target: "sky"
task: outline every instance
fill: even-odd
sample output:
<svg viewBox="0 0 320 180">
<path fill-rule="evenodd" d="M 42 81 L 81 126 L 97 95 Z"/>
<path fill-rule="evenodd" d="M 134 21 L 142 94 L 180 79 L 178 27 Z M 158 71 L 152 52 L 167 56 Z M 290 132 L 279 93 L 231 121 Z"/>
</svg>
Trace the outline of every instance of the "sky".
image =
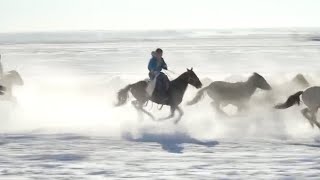
<svg viewBox="0 0 320 180">
<path fill-rule="evenodd" d="M 293 27 L 320 27 L 320 0 L 0 0 L 0 32 L 22 32 L 57 31 L 92 30 L 161 30 L 168 29 L 172 30 L 179 29 L 219 29 L 242 28 L 270 28 Z"/>
</svg>

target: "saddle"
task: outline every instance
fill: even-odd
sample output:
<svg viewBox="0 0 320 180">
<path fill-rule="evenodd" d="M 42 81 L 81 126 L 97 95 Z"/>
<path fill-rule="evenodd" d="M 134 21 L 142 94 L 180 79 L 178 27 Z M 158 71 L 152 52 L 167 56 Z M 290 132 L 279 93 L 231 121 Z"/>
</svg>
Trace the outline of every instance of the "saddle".
<svg viewBox="0 0 320 180">
<path fill-rule="evenodd" d="M 168 78 L 164 73 L 160 72 L 156 77 L 148 82 L 147 91 L 148 95 L 149 95 L 151 100 L 156 103 L 161 104 L 167 104 L 168 98 L 168 94 L 169 84 L 170 82 Z"/>
</svg>

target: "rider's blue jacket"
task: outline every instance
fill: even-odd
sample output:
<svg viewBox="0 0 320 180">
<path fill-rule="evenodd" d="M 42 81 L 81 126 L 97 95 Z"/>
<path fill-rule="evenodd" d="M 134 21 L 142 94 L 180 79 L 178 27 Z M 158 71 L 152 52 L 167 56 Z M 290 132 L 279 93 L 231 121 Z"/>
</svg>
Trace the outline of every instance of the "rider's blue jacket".
<svg viewBox="0 0 320 180">
<path fill-rule="evenodd" d="M 167 65 L 164 60 L 163 57 L 161 61 L 158 61 L 156 57 L 153 56 L 150 60 L 148 66 L 149 71 L 152 72 L 160 72 L 163 70 L 161 69 L 166 69 L 167 71 Z"/>
</svg>

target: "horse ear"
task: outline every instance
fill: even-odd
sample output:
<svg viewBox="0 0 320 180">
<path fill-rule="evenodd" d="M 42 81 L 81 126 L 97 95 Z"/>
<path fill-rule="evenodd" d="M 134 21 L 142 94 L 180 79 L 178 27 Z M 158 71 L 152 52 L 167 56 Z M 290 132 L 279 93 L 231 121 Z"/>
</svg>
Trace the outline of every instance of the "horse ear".
<svg viewBox="0 0 320 180">
<path fill-rule="evenodd" d="M 191 71 L 193 71 L 193 67 L 191 67 Z"/>
<path fill-rule="evenodd" d="M 261 75 L 255 72 L 252 74 L 257 77 L 263 77 Z"/>
<path fill-rule="evenodd" d="M 190 71 L 187 67 L 187 71 L 189 72 Z"/>
</svg>

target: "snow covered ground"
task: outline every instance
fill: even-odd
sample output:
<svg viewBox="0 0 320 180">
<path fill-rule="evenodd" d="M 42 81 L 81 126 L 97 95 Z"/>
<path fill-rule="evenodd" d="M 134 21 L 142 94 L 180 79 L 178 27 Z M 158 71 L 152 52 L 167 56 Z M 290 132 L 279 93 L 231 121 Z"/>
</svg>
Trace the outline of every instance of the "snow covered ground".
<svg viewBox="0 0 320 180">
<path fill-rule="evenodd" d="M 318 29 L 278 30 L 266 30 L 157 31 L 147 32 L 107 32 L 103 31 L 91 32 L 61 33 L 0 34 L 0 51 L 5 71 L 16 69 L 20 72 L 25 82 L 24 86 L 17 86 L 14 90 L 18 103 L 0 102 L 0 133 L 0 179 L 115 179 L 119 178 L 156 179 L 302 179 L 310 178 L 318 179 L 320 168 L 320 131 L 312 128 L 300 114 L 301 107 L 296 107 L 283 111 L 275 111 L 270 104 L 253 104 L 250 113 L 229 118 L 218 116 L 210 106 L 208 97 L 195 106 L 185 106 L 185 101 L 181 104 L 186 114 L 178 125 L 174 125 L 172 121 L 155 122 L 147 118 L 139 119 L 136 112 L 129 103 L 122 107 L 114 108 L 115 93 L 124 86 L 147 77 L 147 65 L 151 51 L 158 47 L 163 47 L 165 59 L 173 73 L 167 73 L 171 79 L 192 66 L 199 77 L 214 80 L 243 80 L 253 72 L 259 72 L 272 85 L 290 80 L 296 73 L 303 73 L 313 85 L 320 84 L 319 73 L 320 42 L 310 40 L 317 35 Z M 161 111 L 150 104 L 145 108 L 159 117 L 167 115 L 170 110 L 166 107 Z M 195 88 L 189 87 L 184 100 L 189 100 L 196 92 Z M 263 96 L 266 92 L 259 90 L 256 96 Z M 280 102 L 286 99 L 286 94 L 278 97 Z M 233 112 L 235 107 L 226 107 L 227 111 Z"/>
<path fill-rule="evenodd" d="M 0 179 L 109 179 L 124 178 L 147 179 L 219 179 L 295 179 L 318 178 L 320 169 L 319 160 L 320 156 L 318 151 L 320 147 L 320 143 L 301 141 L 259 140 L 233 140 L 229 139 L 204 143 L 187 136 L 177 134 L 169 136 L 144 135 L 140 138 L 134 140 L 130 138 L 120 139 L 114 139 L 106 137 L 97 137 L 66 134 L 11 134 L 2 136 L 1 143 L 0 171 L 1 175 Z"/>
</svg>

